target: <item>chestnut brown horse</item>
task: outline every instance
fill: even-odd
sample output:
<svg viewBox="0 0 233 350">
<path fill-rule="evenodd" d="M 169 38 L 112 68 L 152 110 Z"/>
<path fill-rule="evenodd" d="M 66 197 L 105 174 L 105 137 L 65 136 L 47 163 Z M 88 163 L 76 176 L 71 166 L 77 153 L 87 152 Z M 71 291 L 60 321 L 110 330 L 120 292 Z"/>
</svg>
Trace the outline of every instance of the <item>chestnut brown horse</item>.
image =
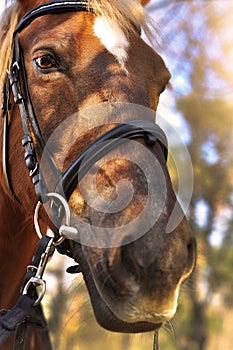
<svg viewBox="0 0 233 350">
<path fill-rule="evenodd" d="M 184 218 L 173 225 L 171 231 L 167 228 L 177 201 L 172 186 L 166 165 L 166 139 L 162 131 L 153 121 L 160 94 L 165 88 L 170 78 L 170 74 L 160 56 L 141 39 L 141 29 L 149 36 L 148 17 L 143 7 L 148 1 L 127 0 L 53 1 L 47 4 L 45 0 L 17 0 L 6 9 L 1 22 L 1 84 L 4 88 L 3 99 L 3 117 L 1 121 L 2 166 L 0 173 L 0 309 L 11 309 L 19 299 L 20 291 L 28 264 L 30 273 L 35 273 L 30 286 L 24 284 L 24 297 L 32 285 L 36 287 L 43 280 L 38 267 L 31 263 L 38 241 L 36 231 L 44 237 L 48 226 L 55 232 L 51 247 L 57 246 L 58 250 L 74 259 L 85 280 L 95 315 L 99 324 L 110 331 L 134 333 L 156 330 L 175 315 L 180 287 L 192 272 L 195 264 L 195 241 Z M 27 349 L 47 349 L 38 335 L 28 340 Z M 0 349 L 12 349 L 13 341 L 11 336 Z M 0 319 L 3 328 L 7 328 L 3 315 Z M 53 202 L 48 209 L 41 202 Z"/>
</svg>

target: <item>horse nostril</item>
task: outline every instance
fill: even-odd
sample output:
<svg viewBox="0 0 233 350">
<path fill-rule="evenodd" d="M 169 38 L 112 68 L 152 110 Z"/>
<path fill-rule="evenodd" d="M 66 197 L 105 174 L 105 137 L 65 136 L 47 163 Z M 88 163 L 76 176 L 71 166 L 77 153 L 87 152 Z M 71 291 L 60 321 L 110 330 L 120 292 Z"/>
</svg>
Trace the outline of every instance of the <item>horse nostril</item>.
<svg viewBox="0 0 233 350">
<path fill-rule="evenodd" d="M 192 237 L 187 245 L 188 256 L 187 261 L 184 278 L 186 278 L 190 275 L 194 268 L 196 263 L 196 239 L 193 237 Z"/>
<path fill-rule="evenodd" d="M 187 246 L 188 251 L 189 255 L 190 255 L 194 258 L 196 258 L 196 239 L 193 237 L 192 237 L 189 242 Z"/>
</svg>

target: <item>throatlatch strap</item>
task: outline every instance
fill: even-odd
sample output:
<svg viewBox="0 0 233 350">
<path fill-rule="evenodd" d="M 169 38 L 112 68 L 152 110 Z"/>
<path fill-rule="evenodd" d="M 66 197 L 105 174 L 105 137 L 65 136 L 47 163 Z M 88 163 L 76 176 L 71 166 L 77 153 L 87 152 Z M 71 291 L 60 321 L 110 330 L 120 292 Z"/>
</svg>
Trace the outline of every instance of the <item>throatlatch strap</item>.
<svg viewBox="0 0 233 350">
<path fill-rule="evenodd" d="M 20 32 L 24 29 L 33 21 L 39 17 L 50 14 L 59 14 L 67 12 L 93 12 L 93 11 L 88 5 L 88 0 L 84 0 L 80 1 L 76 0 L 68 0 L 64 1 L 58 0 L 59 1 L 54 1 L 42 4 L 34 8 L 23 17 L 18 24 L 15 31 L 14 35 Z"/>
</svg>

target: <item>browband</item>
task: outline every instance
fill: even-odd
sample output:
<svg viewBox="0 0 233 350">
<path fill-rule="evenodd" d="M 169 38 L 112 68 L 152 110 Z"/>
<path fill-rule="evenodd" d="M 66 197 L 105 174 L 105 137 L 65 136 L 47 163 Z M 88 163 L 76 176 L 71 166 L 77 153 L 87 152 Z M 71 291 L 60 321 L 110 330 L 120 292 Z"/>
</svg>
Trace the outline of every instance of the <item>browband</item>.
<svg viewBox="0 0 233 350">
<path fill-rule="evenodd" d="M 84 0 L 80 1 L 76 0 L 66 1 L 61 1 L 57 0 L 57 1 L 45 3 L 34 8 L 30 11 L 21 19 L 16 27 L 14 34 L 14 36 L 18 33 L 19 33 L 24 29 L 33 21 L 39 17 L 50 14 L 59 14 L 69 12 L 95 12 L 90 8 L 88 4 L 88 0 Z"/>
</svg>

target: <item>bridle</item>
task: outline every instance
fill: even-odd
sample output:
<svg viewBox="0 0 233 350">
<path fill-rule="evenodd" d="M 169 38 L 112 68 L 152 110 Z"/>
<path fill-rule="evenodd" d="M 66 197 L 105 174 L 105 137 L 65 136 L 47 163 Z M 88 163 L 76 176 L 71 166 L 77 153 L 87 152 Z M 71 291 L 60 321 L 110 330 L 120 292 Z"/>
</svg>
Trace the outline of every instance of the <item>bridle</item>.
<svg viewBox="0 0 233 350">
<path fill-rule="evenodd" d="M 23 349 L 26 328 L 29 323 L 36 323 L 37 327 L 44 329 L 44 349 L 50 350 L 51 346 L 45 321 L 40 303 L 45 293 L 45 282 L 42 278 L 48 260 L 52 255 L 56 246 L 60 253 L 71 256 L 65 240 L 74 234 L 78 234 L 78 229 L 70 226 L 70 218 L 69 207 L 67 203 L 71 195 L 81 180 L 92 166 L 110 151 L 128 140 L 142 138 L 149 147 L 158 142 L 162 149 L 166 160 L 167 158 L 167 139 L 162 129 L 156 123 L 141 121 L 133 122 L 118 125 L 100 137 L 77 156 L 65 171 L 61 173 L 48 149 L 44 140 L 31 102 L 24 62 L 24 57 L 18 35 L 22 31 L 33 21 L 37 18 L 49 14 L 59 14 L 67 12 L 94 12 L 85 0 L 81 1 L 59 1 L 49 2 L 34 8 L 21 19 L 15 30 L 13 38 L 13 59 L 3 89 L 3 99 L 2 112 L 4 120 L 3 143 L 3 172 L 8 189 L 12 196 L 17 200 L 11 185 L 8 169 L 8 114 L 11 107 L 9 98 L 13 94 L 14 102 L 19 107 L 23 132 L 22 144 L 25 151 L 25 162 L 34 185 L 38 203 L 35 214 L 35 228 L 40 238 L 36 252 L 25 276 L 20 297 L 15 307 L 8 311 L 1 311 L 0 326 L 0 347 L 14 330 L 17 330 L 14 350 Z M 41 234 L 38 222 L 38 213 L 40 205 L 52 199 L 51 216 L 53 223 L 56 217 L 56 227 L 53 238 Z M 49 192 L 43 177 L 33 144 L 32 133 L 33 133 L 42 151 L 57 182 L 54 192 Z M 62 217 L 65 216 L 65 225 L 61 225 Z M 38 295 L 37 286 L 42 287 Z M 79 271 L 78 266 L 75 271 Z"/>
</svg>

